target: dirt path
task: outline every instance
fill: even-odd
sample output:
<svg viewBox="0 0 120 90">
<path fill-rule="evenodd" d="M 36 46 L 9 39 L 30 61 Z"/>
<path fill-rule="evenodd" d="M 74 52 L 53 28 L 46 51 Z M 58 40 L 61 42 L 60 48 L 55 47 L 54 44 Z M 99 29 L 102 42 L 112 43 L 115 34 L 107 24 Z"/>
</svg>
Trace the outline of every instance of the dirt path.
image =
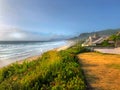
<svg viewBox="0 0 120 90">
<path fill-rule="evenodd" d="M 79 60 L 82 65 L 83 70 L 87 81 L 89 86 L 89 88 L 92 88 L 89 90 L 120 90 L 120 55 L 113 55 L 103 54 L 92 52 L 88 53 L 79 54 L 78 56 L 80 60 Z"/>
</svg>

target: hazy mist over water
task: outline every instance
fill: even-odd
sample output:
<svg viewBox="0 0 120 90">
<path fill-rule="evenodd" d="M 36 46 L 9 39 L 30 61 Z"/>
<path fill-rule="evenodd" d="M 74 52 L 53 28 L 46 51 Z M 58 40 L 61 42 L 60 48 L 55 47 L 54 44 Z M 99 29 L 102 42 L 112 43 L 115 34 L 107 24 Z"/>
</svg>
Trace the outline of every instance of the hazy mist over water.
<svg viewBox="0 0 120 90">
<path fill-rule="evenodd" d="M 3 64 L 3 66 L 19 60 L 21 60 L 32 56 L 36 56 L 41 54 L 45 52 L 46 51 L 56 48 L 58 48 L 58 47 L 66 45 L 68 43 L 65 41 L 59 41 L 43 42 L 34 41 L 24 42 L 26 41 L 20 42 L 13 42 L 7 41 L 9 42 L 0 42 L 0 62 L 2 66 Z M 0 67 L 2 67 L 1 65 Z"/>
</svg>

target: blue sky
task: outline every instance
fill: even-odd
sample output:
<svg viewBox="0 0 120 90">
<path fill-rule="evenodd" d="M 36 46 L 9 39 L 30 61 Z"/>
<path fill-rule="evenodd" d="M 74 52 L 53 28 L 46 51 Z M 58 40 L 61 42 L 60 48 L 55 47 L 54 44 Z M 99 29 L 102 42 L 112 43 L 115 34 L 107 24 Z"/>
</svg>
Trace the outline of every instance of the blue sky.
<svg viewBox="0 0 120 90">
<path fill-rule="evenodd" d="M 45 38 L 46 40 L 47 38 L 62 37 L 60 36 L 67 37 L 77 35 L 84 32 L 89 32 L 106 29 L 112 28 L 120 28 L 120 0 L 0 0 L 0 23 L 1 37 L 0 38 L 9 38 L 7 37 L 3 37 L 3 32 L 8 34 L 9 37 L 9 35 L 8 31 L 12 33 L 17 33 L 17 34 L 13 36 L 19 36 L 18 34 L 22 35 L 24 33 L 25 34 L 29 37 L 29 35 L 33 35 L 35 39 L 37 38 L 41 38 L 41 39 Z M 13 30 L 14 29 L 15 29 L 17 30 Z"/>
</svg>

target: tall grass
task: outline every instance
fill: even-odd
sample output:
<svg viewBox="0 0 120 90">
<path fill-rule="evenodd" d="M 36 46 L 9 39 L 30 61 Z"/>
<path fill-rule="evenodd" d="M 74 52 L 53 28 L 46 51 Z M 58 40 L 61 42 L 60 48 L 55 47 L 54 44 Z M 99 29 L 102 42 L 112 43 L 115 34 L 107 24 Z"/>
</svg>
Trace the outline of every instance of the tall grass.
<svg viewBox="0 0 120 90">
<path fill-rule="evenodd" d="M 56 51 L 49 51 L 43 54 L 42 57 L 37 60 L 29 62 L 25 62 L 22 64 L 16 64 L 18 63 L 2 68 L 0 71 L 0 90 L 85 90 L 86 86 L 84 81 L 84 77 L 82 73 L 80 65 L 76 56 L 79 53 L 87 51 L 86 49 L 80 46 L 74 46 L 66 50 L 58 52 Z"/>
</svg>

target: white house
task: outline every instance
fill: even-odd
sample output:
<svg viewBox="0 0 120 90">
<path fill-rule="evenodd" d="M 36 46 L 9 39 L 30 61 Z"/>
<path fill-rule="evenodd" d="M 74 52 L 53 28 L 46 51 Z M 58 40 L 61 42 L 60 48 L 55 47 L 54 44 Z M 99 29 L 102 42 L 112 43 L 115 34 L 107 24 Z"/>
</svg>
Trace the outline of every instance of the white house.
<svg viewBox="0 0 120 90">
<path fill-rule="evenodd" d="M 105 36 L 100 36 L 96 34 L 92 35 L 94 36 L 89 36 L 89 38 L 81 45 L 84 46 L 95 46 L 100 44 L 109 37 Z"/>
</svg>

